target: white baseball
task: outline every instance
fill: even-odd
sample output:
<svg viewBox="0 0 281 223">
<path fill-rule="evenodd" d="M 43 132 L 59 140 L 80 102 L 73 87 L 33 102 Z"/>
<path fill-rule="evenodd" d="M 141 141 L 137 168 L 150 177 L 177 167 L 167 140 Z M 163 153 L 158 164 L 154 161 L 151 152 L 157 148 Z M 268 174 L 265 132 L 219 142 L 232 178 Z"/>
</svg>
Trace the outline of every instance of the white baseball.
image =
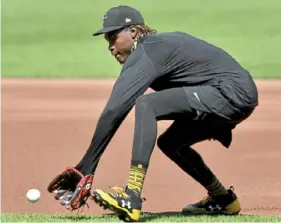
<svg viewBox="0 0 281 223">
<path fill-rule="evenodd" d="M 36 189 L 31 189 L 27 191 L 26 197 L 29 202 L 33 203 L 37 202 L 40 198 L 40 191 Z"/>
</svg>

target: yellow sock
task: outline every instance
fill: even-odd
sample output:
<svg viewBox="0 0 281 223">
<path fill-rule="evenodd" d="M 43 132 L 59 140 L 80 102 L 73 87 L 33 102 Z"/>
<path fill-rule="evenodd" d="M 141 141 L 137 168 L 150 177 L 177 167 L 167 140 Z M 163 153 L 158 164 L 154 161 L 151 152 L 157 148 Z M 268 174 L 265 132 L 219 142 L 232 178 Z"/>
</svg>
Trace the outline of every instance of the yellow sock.
<svg viewBox="0 0 281 223">
<path fill-rule="evenodd" d="M 209 194 L 211 197 L 219 195 L 224 195 L 228 193 L 228 192 L 225 188 L 216 177 L 214 178 L 212 183 L 205 188 L 207 189 Z"/>
<path fill-rule="evenodd" d="M 147 168 L 140 164 L 136 165 L 131 165 L 131 169 L 129 175 L 129 180 L 128 185 L 127 185 L 129 189 L 133 190 L 139 195 L 140 195 L 143 187 L 145 176 L 146 176 Z"/>
</svg>

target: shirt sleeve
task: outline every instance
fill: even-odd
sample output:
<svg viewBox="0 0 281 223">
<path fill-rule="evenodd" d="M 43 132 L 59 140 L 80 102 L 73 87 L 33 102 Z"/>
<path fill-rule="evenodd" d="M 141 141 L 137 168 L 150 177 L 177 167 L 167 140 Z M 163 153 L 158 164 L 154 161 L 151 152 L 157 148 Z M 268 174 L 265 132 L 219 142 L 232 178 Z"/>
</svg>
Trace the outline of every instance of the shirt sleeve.
<svg viewBox="0 0 281 223">
<path fill-rule="evenodd" d="M 99 157 L 103 152 L 110 141 L 119 127 L 134 105 L 137 98 L 145 93 L 145 92 L 156 78 L 156 72 L 153 64 L 148 56 L 143 52 L 141 56 L 135 60 L 135 63 L 129 62 L 133 65 L 127 65 L 122 71 L 119 77 L 114 85 L 109 99 L 98 121 L 95 132 L 93 137 L 89 148 L 85 156 L 93 158 L 94 157 Z"/>
</svg>

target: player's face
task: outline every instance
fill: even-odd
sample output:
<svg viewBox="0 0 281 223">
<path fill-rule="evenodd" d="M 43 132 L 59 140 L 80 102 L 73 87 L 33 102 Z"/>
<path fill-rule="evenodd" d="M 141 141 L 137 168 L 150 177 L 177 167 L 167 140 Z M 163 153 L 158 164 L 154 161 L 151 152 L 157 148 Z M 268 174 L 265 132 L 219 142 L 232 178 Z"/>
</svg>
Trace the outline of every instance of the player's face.
<svg viewBox="0 0 281 223">
<path fill-rule="evenodd" d="M 113 32 L 112 32 L 105 34 L 105 38 L 108 42 L 109 44 L 108 48 L 111 53 L 120 64 L 122 64 L 126 61 L 127 57 L 131 54 L 134 43 L 134 39 L 136 38 L 136 29 L 134 28 L 124 28 L 124 29 Z"/>
</svg>

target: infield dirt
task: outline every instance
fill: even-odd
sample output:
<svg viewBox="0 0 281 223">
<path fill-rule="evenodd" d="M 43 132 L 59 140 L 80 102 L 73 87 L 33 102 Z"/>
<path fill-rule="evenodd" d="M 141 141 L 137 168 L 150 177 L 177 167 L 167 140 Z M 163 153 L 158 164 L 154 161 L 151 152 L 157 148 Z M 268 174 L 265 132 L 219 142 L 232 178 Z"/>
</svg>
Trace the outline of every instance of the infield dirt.
<svg viewBox="0 0 281 223">
<path fill-rule="evenodd" d="M 75 165 L 85 153 L 93 135 L 97 121 L 108 98 L 114 81 L 110 80 L 82 80 L 2 79 L 2 196 L 1 205 L 2 213 L 68 213 L 53 198 L 46 190 L 46 186 L 53 177 L 66 166 Z M 201 154 L 206 162 L 226 186 L 234 186 L 242 204 L 242 214 L 273 215 L 281 215 L 281 179 L 280 175 L 281 159 L 281 80 L 257 80 L 260 104 L 249 119 L 237 126 L 233 133 L 233 142 L 230 148 L 226 149 L 215 141 L 205 141 L 194 146 Z M 143 211 L 150 212 L 180 211 L 182 207 L 191 202 L 197 201 L 206 195 L 205 190 L 165 157 L 156 146 L 153 153 L 144 188 L 143 195 L 147 200 L 143 205 Z M 121 186 L 127 183 L 131 154 L 134 126 L 134 111 L 132 111 L 123 123 L 106 150 L 97 169 L 94 181 L 94 188 L 104 189 L 111 185 Z M 35 204 L 29 203 L 25 197 L 27 190 L 35 187 L 41 191 L 41 199 Z M 103 210 L 93 202 L 89 200 L 90 209 L 85 208 L 83 213 L 99 214 L 110 212 Z M 168 127 L 171 121 L 158 122 L 158 136 Z"/>
</svg>

